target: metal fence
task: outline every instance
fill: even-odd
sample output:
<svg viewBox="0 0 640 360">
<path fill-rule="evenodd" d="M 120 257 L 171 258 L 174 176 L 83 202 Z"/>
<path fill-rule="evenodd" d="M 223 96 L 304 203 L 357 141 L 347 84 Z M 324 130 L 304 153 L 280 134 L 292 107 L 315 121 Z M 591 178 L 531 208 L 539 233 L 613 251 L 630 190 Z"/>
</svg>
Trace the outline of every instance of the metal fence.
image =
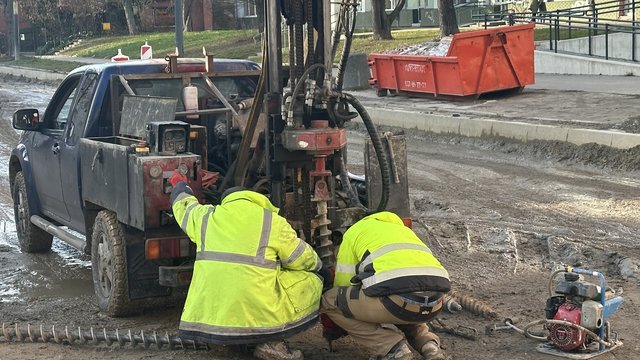
<svg viewBox="0 0 640 360">
<path fill-rule="evenodd" d="M 634 1 L 622 4 L 617 0 L 613 0 L 553 11 L 546 11 L 537 13 L 506 11 L 498 13 L 476 16 L 475 20 L 483 23 L 485 28 L 493 25 L 504 24 L 512 25 L 517 23 L 530 22 L 537 22 L 537 28 L 548 27 L 548 35 L 538 34 L 538 38 L 545 38 L 548 42 L 544 47 L 555 52 L 569 53 L 599 57 L 606 59 L 627 60 L 637 62 L 640 55 L 640 43 L 637 38 L 640 33 L 640 22 L 637 17 L 640 7 L 640 2 Z"/>
</svg>

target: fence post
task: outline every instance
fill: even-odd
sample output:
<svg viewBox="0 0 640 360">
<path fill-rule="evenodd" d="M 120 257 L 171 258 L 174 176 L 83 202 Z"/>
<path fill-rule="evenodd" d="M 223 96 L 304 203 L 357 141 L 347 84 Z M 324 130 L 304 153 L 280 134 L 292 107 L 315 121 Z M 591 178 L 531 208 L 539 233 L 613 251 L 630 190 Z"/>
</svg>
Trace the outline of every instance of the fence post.
<svg viewBox="0 0 640 360">
<path fill-rule="evenodd" d="M 590 17 L 588 20 L 588 47 L 589 53 L 588 51 L 589 56 L 592 56 L 592 20 Z"/>
<path fill-rule="evenodd" d="M 633 21 L 632 24 L 632 30 L 631 34 L 632 42 L 632 61 L 636 61 L 636 31 L 637 29 L 635 21 Z"/>
<path fill-rule="evenodd" d="M 570 39 L 572 38 L 571 33 L 571 16 L 569 16 L 568 19 L 568 38 Z"/>
<path fill-rule="evenodd" d="M 484 29 L 487 29 L 488 27 L 487 22 L 488 14 L 486 13 L 484 13 Z"/>
<path fill-rule="evenodd" d="M 549 41 L 550 49 L 552 49 L 554 48 L 553 43 L 553 26 L 550 16 L 549 18 Z"/>
<path fill-rule="evenodd" d="M 555 53 L 559 52 L 558 51 L 558 39 L 560 35 L 559 30 L 559 19 L 560 18 L 556 17 L 555 22 L 555 30 L 554 43 Z"/>
<path fill-rule="evenodd" d="M 608 42 L 609 36 L 609 30 L 608 32 L 609 24 L 607 23 L 605 23 L 605 59 L 608 60 L 609 56 L 609 46 Z"/>
</svg>

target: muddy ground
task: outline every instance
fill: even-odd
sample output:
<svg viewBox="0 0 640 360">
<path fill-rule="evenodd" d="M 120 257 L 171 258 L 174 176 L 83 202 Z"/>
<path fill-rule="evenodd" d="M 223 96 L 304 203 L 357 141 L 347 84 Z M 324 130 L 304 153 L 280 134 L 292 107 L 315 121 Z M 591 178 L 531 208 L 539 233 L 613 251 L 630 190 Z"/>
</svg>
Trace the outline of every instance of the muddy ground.
<svg viewBox="0 0 640 360">
<path fill-rule="evenodd" d="M 518 316 L 525 322 L 543 318 L 549 274 L 563 264 L 580 266 L 604 272 L 611 287 L 624 291 L 625 303 L 611 319 L 613 329 L 624 341 L 624 347 L 599 359 L 639 359 L 638 331 L 639 309 L 640 220 L 639 171 L 637 153 L 606 151 L 609 161 L 601 161 L 604 149 L 544 143 L 516 144 L 501 140 L 440 137 L 412 133 L 409 138 L 409 175 L 414 228 L 450 272 L 455 290 L 471 295 L 488 303 L 504 317 Z M 175 333 L 184 296 L 157 301 L 142 310 L 142 315 L 124 319 L 113 319 L 100 314 L 94 300 L 89 259 L 61 242 L 55 240 L 53 251 L 45 255 L 22 254 L 17 245 L 7 173 L 7 156 L 19 137 L 10 125 L 10 115 L 16 108 L 34 106 L 42 109 L 53 88 L 45 84 L 0 83 L 0 259 L 0 322 L 115 328 Z M 241 349 L 217 347 L 209 351 L 137 349 L 87 345 L 23 344 L 4 342 L 0 337 L 0 359 L 239 359 L 250 358 Z M 554 359 L 535 352 L 536 342 L 513 333 L 500 333 L 494 336 L 484 336 L 485 326 L 496 322 L 466 313 L 441 315 L 449 326 L 468 325 L 479 330 L 480 339 L 473 341 L 441 333 L 443 346 L 454 359 Z M 317 327 L 290 340 L 293 345 L 302 349 L 308 359 L 365 359 L 368 353 L 348 339 L 337 341 L 331 354 Z M 349 154 L 355 172 L 362 164 L 363 134 L 358 128 L 349 132 Z"/>
</svg>

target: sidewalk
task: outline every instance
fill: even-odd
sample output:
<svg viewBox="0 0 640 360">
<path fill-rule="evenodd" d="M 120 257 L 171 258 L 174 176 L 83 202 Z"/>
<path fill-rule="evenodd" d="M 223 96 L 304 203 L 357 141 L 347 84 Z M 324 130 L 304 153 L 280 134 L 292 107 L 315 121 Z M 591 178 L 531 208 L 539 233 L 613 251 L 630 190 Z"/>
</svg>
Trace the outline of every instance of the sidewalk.
<svg viewBox="0 0 640 360">
<path fill-rule="evenodd" d="M 623 149 L 640 145 L 640 114 L 636 108 L 640 98 L 640 79 L 632 77 L 550 75 L 537 74 L 536 78 L 537 84 L 526 88 L 521 94 L 505 96 L 486 96 L 478 100 L 460 101 L 448 101 L 425 97 L 408 97 L 402 96 L 378 98 L 373 90 L 351 92 L 365 105 L 375 122 L 381 125 L 404 127 L 439 133 L 449 133 L 467 136 L 501 136 L 522 141 L 541 140 L 570 142 L 575 144 L 596 143 Z"/>
</svg>

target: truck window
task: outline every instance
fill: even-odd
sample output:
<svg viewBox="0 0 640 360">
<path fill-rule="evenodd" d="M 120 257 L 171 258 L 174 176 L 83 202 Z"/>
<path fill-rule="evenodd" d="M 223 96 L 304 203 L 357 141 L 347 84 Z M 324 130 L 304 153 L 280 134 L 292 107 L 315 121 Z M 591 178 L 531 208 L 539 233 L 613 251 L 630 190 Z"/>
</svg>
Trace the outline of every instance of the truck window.
<svg viewBox="0 0 640 360">
<path fill-rule="evenodd" d="M 74 145 L 83 134 L 87 119 L 91 106 L 98 79 L 98 74 L 94 73 L 85 73 L 79 86 L 67 101 L 74 97 L 76 102 L 70 115 L 67 120 L 67 132 L 66 130 L 67 141 L 70 145 Z M 66 102 L 63 108 L 63 112 L 67 105 Z"/>
<path fill-rule="evenodd" d="M 183 111 L 184 107 L 181 92 L 183 87 L 181 79 L 146 79 L 144 80 L 130 80 L 129 84 L 137 95 L 148 96 L 173 97 L 178 99 L 177 111 Z M 212 79 L 213 82 L 227 100 L 238 99 L 246 99 L 254 96 L 257 85 L 253 78 L 243 77 L 220 77 Z M 202 104 L 204 99 L 211 98 L 211 95 L 205 90 L 206 86 L 203 79 L 198 78 L 194 78 L 191 83 L 198 86 L 198 96 Z M 223 105 L 220 103 L 217 107 Z"/>
<path fill-rule="evenodd" d="M 55 93 L 51 102 L 45 113 L 43 128 L 54 130 L 63 130 L 69 117 L 71 108 L 75 97 L 76 91 L 81 75 L 79 73 L 78 75 L 68 79 L 63 82 Z"/>
</svg>

